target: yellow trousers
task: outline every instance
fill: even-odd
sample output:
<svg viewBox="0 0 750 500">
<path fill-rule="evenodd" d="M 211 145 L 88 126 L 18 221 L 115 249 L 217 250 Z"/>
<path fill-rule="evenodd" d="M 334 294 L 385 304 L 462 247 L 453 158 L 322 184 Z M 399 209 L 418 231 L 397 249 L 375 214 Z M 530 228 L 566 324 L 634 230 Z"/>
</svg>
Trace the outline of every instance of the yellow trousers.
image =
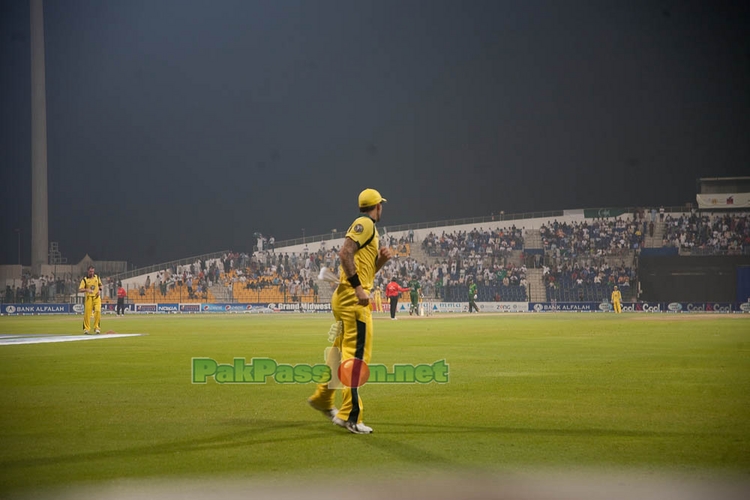
<svg viewBox="0 0 750 500">
<path fill-rule="evenodd" d="M 333 345 L 341 350 L 341 362 L 351 358 L 361 359 L 369 365 L 372 348 L 372 317 L 370 307 L 365 307 L 358 305 L 356 295 L 351 287 L 340 285 L 332 297 L 332 309 L 335 320 L 343 322 L 343 334 L 337 338 Z M 337 418 L 354 423 L 361 423 L 363 419 L 363 404 L 359 394 L 361 389 L 345 387 L 342 390 L 342 403 Z M 318 384 L 315 394 L 310 398 L 312 404 L 317 408 L 329 409 L 334 407 L 335 389 L 328 388 L 328 383 Z"/>
<path fill-rule="evenodd" d="M 83 328 L 84 332 L 90 332 L 90 319 L 93 310 L 94 318 L 94 330 L 100 329 L 101 311 L 101 297 L 85 297 L 84 309 Z"/>
<path fill-rule="evenodd" d="M 613 304 L 613 308 L 615 313 L 619 313 L 618 314 L 622 312 L 622 309 L 620 301 L 614 301 Z"/>
<path fill-rule="evenodd" d="M 380 295 L 378 294 L 379 295 L 375 295 L 375 301 L 374 299 L 375 305 L 375 311 L 378 312 L 383 312 L 382 307 L 382 299 Z"/>
</svg>

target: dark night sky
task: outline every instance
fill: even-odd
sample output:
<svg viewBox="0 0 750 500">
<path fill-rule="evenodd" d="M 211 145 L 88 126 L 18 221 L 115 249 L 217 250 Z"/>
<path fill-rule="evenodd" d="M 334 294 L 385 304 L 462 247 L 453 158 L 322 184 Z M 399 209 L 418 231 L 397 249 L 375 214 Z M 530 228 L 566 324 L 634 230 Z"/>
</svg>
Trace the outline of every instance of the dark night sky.
<svg viewBox="0 0 750 500">
<path fill-rule="evenodd" d="M 383 225 L 482 215 L 495 211 L 515 212 L 596 206 L 675 205 L 694 200 L 696 177 L 748 174 L 750 162 L 750 3 L 738 1 L 424 1 L 70 0 L 45 2 L 45 21 L 50 241 L 59 241 L 62 254 L 75 263 L 87 252 L 95 259 L 126 260 L 141 265 L 223 249 L 251 250 L 254 230 L 282 239 L 346 228 L 356 210 L 356 194 L 365 187 L 377 187 L 388 199 Z M 30 117 L 29 8 L 27 0 L 0 0 L 0 264 L 17 262 L 15 227 L 23 227 L 22 262 L 30 264 Z"/>
</svg>

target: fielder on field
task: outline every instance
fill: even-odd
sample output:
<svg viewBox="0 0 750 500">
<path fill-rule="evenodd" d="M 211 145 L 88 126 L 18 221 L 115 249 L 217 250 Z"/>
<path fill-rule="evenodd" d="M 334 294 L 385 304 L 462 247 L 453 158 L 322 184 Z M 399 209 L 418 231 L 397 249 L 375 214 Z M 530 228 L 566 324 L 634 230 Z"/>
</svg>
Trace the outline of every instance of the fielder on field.
<svg viewBox="0 0 750 500">
<path fill-rule="evenodd" d="M 469 313 L 474 312 L 471 310 L 476 310 L 476 312 L 479 312 L 479 309 L 475 302 L 477 298 L 477 286 L 472 277 L 468 277 L 469 284 L 468 291 L 469 309 Z"/>
<path fill-rule="evenodd" d="M 412 275 L 412 280 L 408 284 L 410 291 L 410 299 L 411 301 L 409 313 L 410 316 L 416 312 L 418 316 L 419 306 L 421 285 L 416 275 Z"/>
<path fill-rule="evenodd" d="M 379 236 L 375 223 L 380 220 L 385 200 L 375 189 L 366 189 L 359 194 L 359 209 L 362 215 L 353 221 L 347 232 L 339 254 L 341 263 L 340 282 L 332 297 L 331 305 L 335 320 L 343 323 L 343 333 L 335 337 L 334 346 L 340 350 L 342 364 L 349 359 L 354 358 L 369 364 L 371 355 L 373 326 L 371 310 L 369 306 L 369 294 L 373 287 L 375 274 L 393 255 L 388 247 L 379 248 Z M 363 424 L 363 406 L 358 387 L 343 387 L 342 392 L 342 406 L 338 411 L 334 406 L 335 389 L 329 388 L 328 383 L 318 384 L 316 392 L 308 399 L 308 403 L 315 409 L 320 411 L 335 424 L 345 428 L 356 434 L 371 434 L 373 429 Z"/>
<path fill-rule="evenodd" d="M 380 286 L 375 287 L 372 293 L 372 297 L 374 302 L 374 307 L 373 307 L 375 312 L 382 312 L 382 294 Z"/>
<path fill-rule="evenodd" d="M 622 298 L 621 297 L 621 293 L 616 285 L 613 290 L 611 295 L 611 299 L 613 307 L 615 313 L 621 313 L 622 311 L 621 302 Z"/>
<path fill-rule="evenodd" d="M 83 333 L 87 335 L 90 334 L 90 320 L 93 310 L 94 318 L 94 324 L 95 334 L 100 334 L 101 306 L 101 297 L 102 283 L 99 277 L 95 274 L 95 270 L 94 266 L 88 266 L 87 275 L 81 279 L 78 292 L 85 293 L 84 304 Z"/>
</svg>

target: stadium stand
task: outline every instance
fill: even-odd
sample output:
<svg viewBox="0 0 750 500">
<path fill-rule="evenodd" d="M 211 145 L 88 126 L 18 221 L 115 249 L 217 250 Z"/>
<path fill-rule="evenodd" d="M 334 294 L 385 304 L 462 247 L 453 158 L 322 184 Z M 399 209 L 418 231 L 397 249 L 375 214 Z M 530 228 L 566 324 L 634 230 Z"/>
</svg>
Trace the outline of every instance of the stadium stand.
<svg viewBox="0 0 750 500">
<path fill-rule="evenodd" d="M 750 214 L 744 213 L 708 215 L 701 215 L 693 212 L 676 217 L 667 214 L 665 221 L 666 225 L 663 241 L 663 247 L 676 247 L 682 250 L 689 250 L 691 254 L 699 253 L 704 254 L 717 254 L 740 255 L 750 253 Z"/>
<path fill-rule="evenodd" d="M 496 230 L 490 230 L 476 229 L 469 231 L 447 233 L 443 231 L 439 237 L 432 232 L 422 241 L 422 247 L 429 256 L 436 257 L 464 257 L 475 253 L 489 256 L 498 255 L 515 250 L 523 249 L 523 237 L 521 229 L 512 226 L 511 228 L 504 228 Z"/>
<path fill-rule="evenodd" d="M 540 230 L 545 250 L 555 252 L 562 256 L 617 255 L 627 250 L 636 250 L 641 248 L 644 240 L 643 223 L 628 221 L 619 218 L 615 220 L 603 220 L 563 223 L 554 222 L 548 225 L 542 225 Z"/>
<path fill-rule="evenodd" d="M 529 300 L 596 301 L 608 299 L 614 284 L 619 284 L 625 300 L 637 299 L 638 279 L 638 261 L 641 250 L 679 249 L 679 255 L 750 255 L 750 214 L 743 212 L 658 211 L 654 209 L 636 209 L 619 217 L 593 218 L 559 213 L 537 222 L 528 230 L 507 222 L 509 227 L 475 228 L 449 231 L 450 227 L 419 230 L 415 241 L 415 232 L 388 233 L 382 227 L 381 244 L 388 244 L 396 256 L 378 275 L 376 285 L 383 286 L 395 275 L 403 285 L 416 274 L 426 298 L 450 301 L 465 301 L 468 293 L 467 276 L 477 279 L 479 301 L 525 301 Z M 313 252 L 304 243 L 291 251 L 278 245 L 256 253 L 224 252 L 150 267 L 144 275 L 129 273 L 123 279 L 129 303 L 178 302 L 312 302 L 329 300 L 334 287 L 315 279 L 322 265 L 339 272 L 338 248 L 320 241 Z M 69 301 L 75 296 L 79 278 L 74 276 L 49 276 L 35 277 L 25 274 L 0 290 L 3 302 L 38 302 Z M 104 303 L 114 302 L 117 279 L 105 278 Z"/>
<path fill-rule="evenodd" d="M 393 260 L 382 269 L 376 284 L 383 287 L 395 275 L 403 285 L 415 274 L 420 281 L 425 298 L 452 301 L 465 301 L 468 293 L 467 277 L 471 276 L 477 281 L 479 301 L 527 301 L 526 267 L 522 263 L 523 236 L 521 228 L 513 227 L 494 230 L 474 229 L 470 231 L 441 232 L 440 236 L 430 232 L 421 243 L 419 252 L 413 251 L 414 258 Z"/>
<path fill-rule="evenodd" d="M 571 266 L 566 263 L 559 267 L 551 268 L 544 266 L 543 271 L 544 280 L 548 301 L 599 301 L 608 300 L 615 285 L 621 290 L 624 300 L 630 300 L 633 294 L 631 283 L 636 277 L 634 269 L 623 265 L 613 267 L 605 263 L 597 265 L 583 265 L 575 264 Z"/>
</svg>

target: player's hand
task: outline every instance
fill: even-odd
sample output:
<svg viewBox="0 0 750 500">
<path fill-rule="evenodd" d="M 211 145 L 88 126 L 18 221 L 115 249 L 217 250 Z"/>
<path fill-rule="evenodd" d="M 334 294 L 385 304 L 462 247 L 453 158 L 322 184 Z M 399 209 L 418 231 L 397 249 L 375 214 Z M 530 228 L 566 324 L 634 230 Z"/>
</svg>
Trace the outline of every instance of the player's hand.
<svg viewBox="0 0 750 500">
<path fill-rule="evenodd" d="M 389 247 L 383 247 L 379 249 L 379 253 L 377 265 L 380 267 L 393 257 L 393 253 Z"/>
<path fill-rule="evenodd" d="M 357 297 L 358 301 L 358 305 L 363 306 L 368 306 L 369 304 L 369 297 L 368 295 L 361 286 L 359 286 L 355 289 L 355 293 Z"/>
</svg>

